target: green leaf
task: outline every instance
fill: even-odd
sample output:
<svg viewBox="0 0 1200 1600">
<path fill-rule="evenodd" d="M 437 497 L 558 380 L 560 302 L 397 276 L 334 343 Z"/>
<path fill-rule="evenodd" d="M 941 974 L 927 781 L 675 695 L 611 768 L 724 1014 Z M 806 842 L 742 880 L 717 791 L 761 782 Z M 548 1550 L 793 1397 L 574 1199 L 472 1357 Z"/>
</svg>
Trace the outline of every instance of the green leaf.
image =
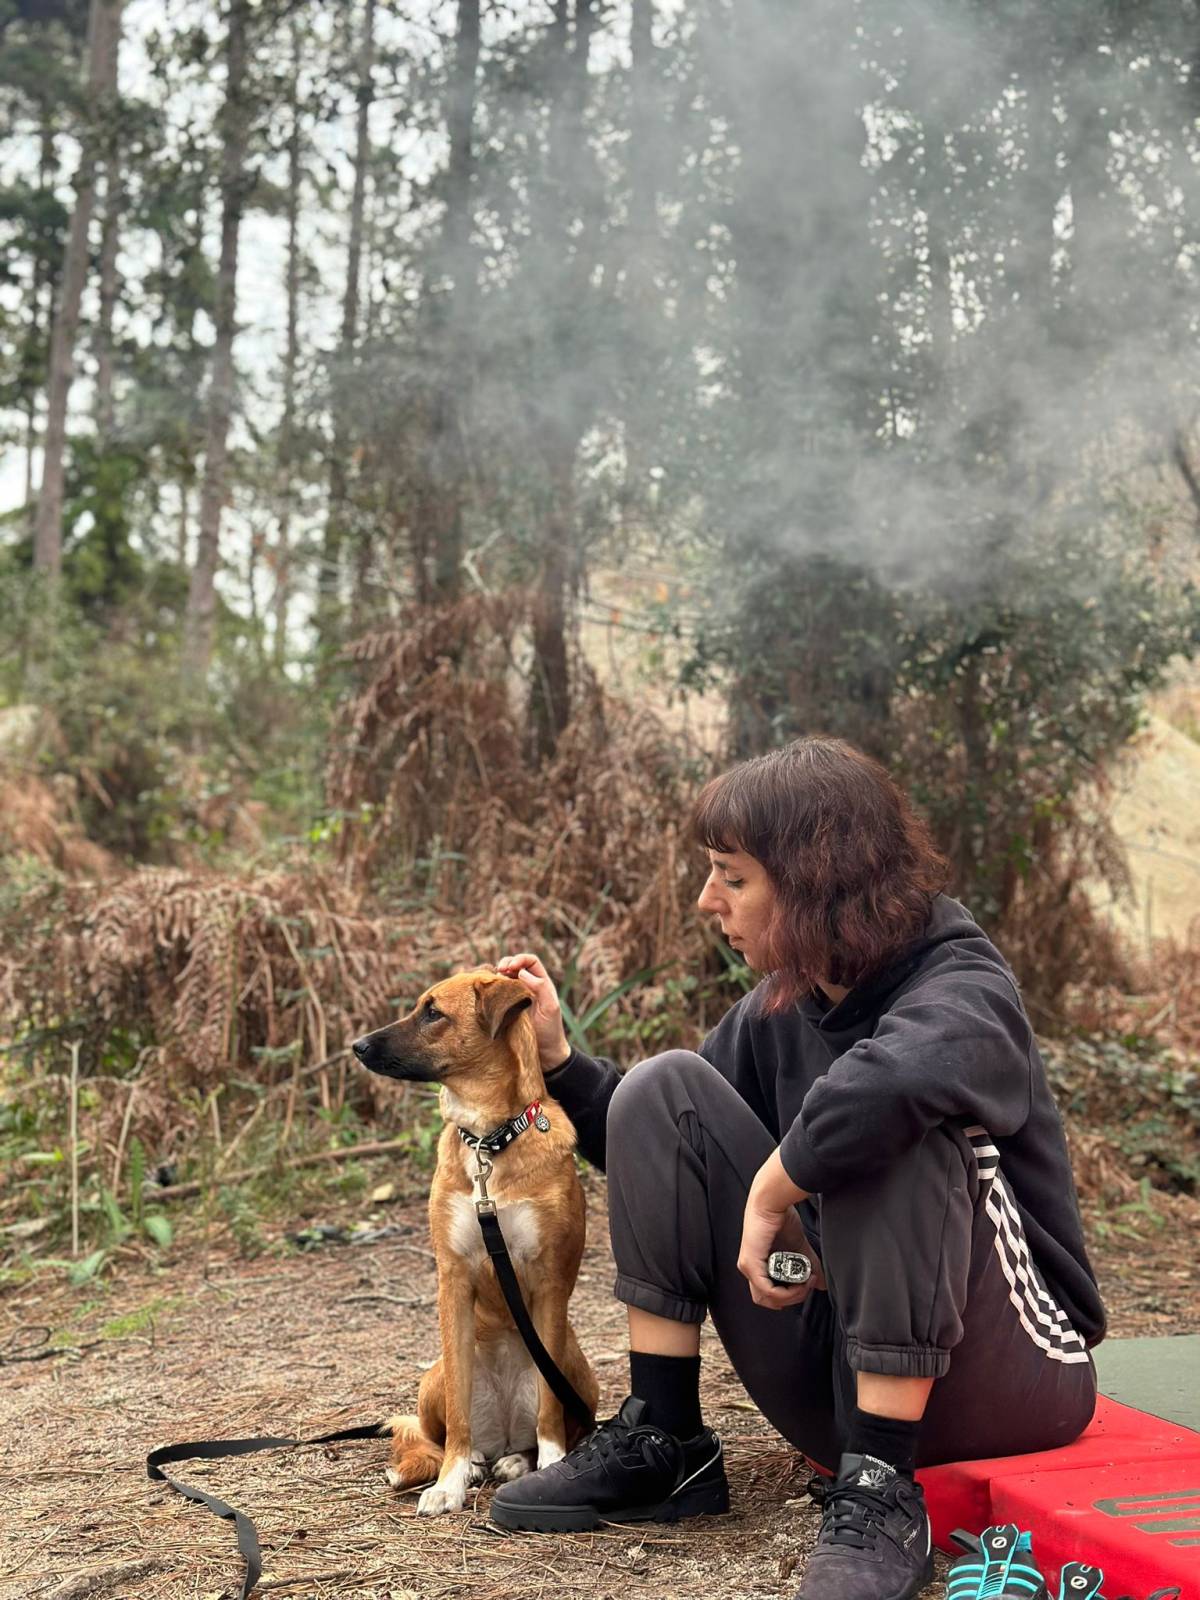
<svg viewBox="0 0 1200 1600">
<path fill-rule="evenodd" d="M 667 962 L 651 968 L 643 969 L 620 983 L 594 1003 L 578 1021 L 578 1027 L 585 1034 L 614 1003 L 626 992 L 650 980 L 675 963 Z"/>
<path fill-rule="evenodd" d="M 68 1270 L 68 1279 L 72 1286 L 78 1287 L 96 1279 L 109 1257 L 106 1249 L 98 1249 L 79 1261 L 72 1264 Z"/>
<path fill-rule="evenodd" d="M 154 1213 L 144 1217 L 143 1224 L 146 1232 L 159 1247 L 164 1250 L 169 1249 L 173 1241 L 173 1230 L 169 1219 L 163 1213 Z"/>
<path fill-rule="evenodd" d="M 140 1223 L 142 1215 L 142 1192 L 146 1168 L 145 1150 L 140 1139 L 135 1135 L 130 1144 L 129 1192 L 133 1223 L 135 1227 Z"/>
<path fill-rule="evenodd" d="M 113 1194 L 106 1188 L 102 1187 L 100 1196 L 102 1208 L 109 1226 L 110 1234 L 113 1242 L 119 1242 L 126 1237 L 131 1230 L 131 1225 L 122 1212 Z"/>
</svg>

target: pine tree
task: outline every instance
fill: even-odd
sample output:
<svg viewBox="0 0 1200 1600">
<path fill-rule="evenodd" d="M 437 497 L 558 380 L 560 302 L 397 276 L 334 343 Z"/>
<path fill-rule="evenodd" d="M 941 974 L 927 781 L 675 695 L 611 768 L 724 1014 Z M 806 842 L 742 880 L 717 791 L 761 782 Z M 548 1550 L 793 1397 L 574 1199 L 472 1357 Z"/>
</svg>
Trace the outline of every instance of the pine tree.
<svg viewBox="0 0 1200 1600">
<path fill-rule="evenodd" d="M 226 80 L 222 110 L 221 221 L 215 316 L 216 340 L 213 351 L 208 397 L 205 460 L 197 550 L 189 587 L 185 625 L 185 669 L 199 689 L 203 687 L 211 662 L 222 512 L 229 494 L 228 437 L 234 406 L 235 375 L 233 353 L 237 322 L 236 285 L 240 228 L 246 200 L 246 163 L 250 121 L 247 79 L 247 32 L 250 13 L 249 0 L 229 0 L 225 46 Z"/>
<path fill-rule="evenodd" d="M 103 120 L 115 116 L 122 0 L 90 0 L 87 87 L 91 125 L 84 130 L 80 162 L 75 181 L 76 195 L 50 345 L 48 394 L 42 477 L 34 528 L 34 565 L 55 582 L 61 572 L 63 496 L 68 401 L 75 372 L 75 348 L 81 303 L 89 259 L 89 231 L 95 196 L 95 171 L 105 143 Z"/>
</svg>

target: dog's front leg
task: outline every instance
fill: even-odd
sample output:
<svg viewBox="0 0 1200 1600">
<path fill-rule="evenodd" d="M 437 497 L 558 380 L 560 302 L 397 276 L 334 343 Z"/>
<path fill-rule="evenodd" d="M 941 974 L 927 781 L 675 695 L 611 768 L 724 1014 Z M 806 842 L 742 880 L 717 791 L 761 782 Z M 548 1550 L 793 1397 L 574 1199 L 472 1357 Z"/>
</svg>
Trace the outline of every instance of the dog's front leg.
<svg viewBox="0 0 1200 1600">
<path fill-rule="evenodd" d="M 429 1515 L 462 1509 L 471 1477 L 471 1411 L 475 1341 L 475 1293 L 465 1264 L 454 1261 L 439 1274 L 438 1305 L 445 1387 L 445 1454 L 437 1482 L 422 1492 L 417 1505 L 418 1514 Z"/>
<path fill-rule="evenodd" d="M 555 1364 L 562 1370 L 566 1351 L 568 1298 L 557 1284 L 547 1284 L 540 1293 L 533 1297 L 532 1316 L 538 1334 Z M 537 1466 L 539 1470 L 561 1459 L 565 1453 L 566 1429 L 562 1405 L 539 1373 L 538 1381 Z"/>
</svg>

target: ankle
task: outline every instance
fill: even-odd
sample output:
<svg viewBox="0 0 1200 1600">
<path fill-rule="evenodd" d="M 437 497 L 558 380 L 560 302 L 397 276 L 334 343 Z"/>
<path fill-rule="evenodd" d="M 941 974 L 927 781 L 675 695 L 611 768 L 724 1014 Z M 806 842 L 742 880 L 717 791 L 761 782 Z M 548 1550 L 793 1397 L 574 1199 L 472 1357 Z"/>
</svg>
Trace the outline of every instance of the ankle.
<svg viewBox="0 0 1200 1600">
<path fill-rule="evenodd" d="M 914 1475 L 920 1423 L 876 1415 L 855 1406 L 849 1419 L 845 1450 L 849 1453 L 871 1457 L 893 1468 L 898 1473 L 910 1478 Z"/>
<path fill-rule="evenodd" d="M 631 1393 L 646 1403 L 648 1419 L 677 1438 L 685 1440 L 695 1437 L 703 1426 L 699 1395 L 700 1356 L 667 1355 L 630 1350 L 630 1371 Z"/>
</svg>

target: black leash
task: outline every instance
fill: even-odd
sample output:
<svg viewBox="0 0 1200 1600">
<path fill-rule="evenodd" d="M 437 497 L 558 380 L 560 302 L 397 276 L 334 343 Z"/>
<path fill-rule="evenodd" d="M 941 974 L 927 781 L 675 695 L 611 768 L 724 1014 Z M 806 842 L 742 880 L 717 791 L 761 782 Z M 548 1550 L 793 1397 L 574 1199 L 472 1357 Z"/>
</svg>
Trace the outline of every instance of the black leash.
<svg viewBox="0 0 1200 1600">
<path fill-rule="evenodd" d="M 563 1407 L 581 1426 L 586 1434 L 596 1427 L 595 1416 L 547 1351 L 536 1330 L 523 1299 L 517 1277 L 499 1222 L 496 1205 L 487 1194 L 487 1179 L 493 1169 L 481 1142 L 473 1145 L 477 1163 L 474 1202 L 484 1244 L 490 1258 L 513 1321 L 541 1375 Z"/>
<path fill-rule="evenodd" d="M 510 1137 L 501 1137 L 500 1150 L 528 1126 L 541 1127 L 540 1105 L 536 1102 L 521 1115 L 482 1140 L 459 1132 L 475 1153 L 476 1163 L 474 1202 L 485 1246 L 513 1320 L 537 1368 L 560 1403 L 587 1433 L 596 1427 L 594 1414 L 553 1360 L 540 1339 L 527 1309 L 499 1222 L 496 1205 L 487 1195 L 487 1179 L 494 1168 L 489 1157 L 490 1141 L 515 1128 Z M 247 1600 L 261 1574 L 262 1556 L 256 1527 L 249 1517 L 212 1495 L 174 1479 L 161 1470 L 164 1464 L 183 1460 L 234 1457 L 277 1448 L 305 1446 L 386 1436 L 386 1424 L 376 1423 L 330 1433 L 310 1439 L 260 1437 L 237 1440 L 203 1440 L 165 1446 L 150 1452 L 145 1459 L 149 1478 L 206 1507 L 218 1517 L 235 1522 L 238 1547 L 247 1567 L 238 1600 Z"/>
<path fill-rule="evenodd" d="M 148 1478 L 163 1483 L 186 1498 L 201 1503 L 217 1516 L 234 1522 L 239 1550 L 245 1562 L 246 1569 L 238 1600 L 247 1600 L 261 1575 L 262 1557 L 256 1526 L 249 1517 L 217 1498 L 173 1478 L 161 1470 L 164 1464 L 182 1460 L 233 1457 L 276 1448 L 321 1444 L 377 1437 L 386 1432 L 386 1424 L 375 1423 L 330 1433 L 306 1440 L 266 1437 L 232 1440 L 211 1440 L 188 1442 L 165 1446 L 150 1452 L 146 1459 Z"/>
</svg>

